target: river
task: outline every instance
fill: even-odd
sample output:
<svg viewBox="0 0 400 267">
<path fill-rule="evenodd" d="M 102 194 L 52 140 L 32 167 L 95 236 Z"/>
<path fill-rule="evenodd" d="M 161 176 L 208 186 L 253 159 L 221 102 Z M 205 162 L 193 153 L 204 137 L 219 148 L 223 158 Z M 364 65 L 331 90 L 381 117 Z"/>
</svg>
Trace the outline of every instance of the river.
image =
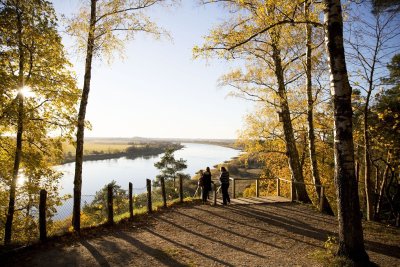
<svg viewBox="0 0 400 267">
<path fill-rule="evenodd" d="M 154 179 L 159 172 L 154 166 L 154 163 L 160 160 L 162 154 L 158 156 L 147 158 L 128 159 L 124 157 L 116 159 L 89 161 L 83 163 L 82 195 L 93 195 L 103 187 L 113 180 L 124 189 L 127 189 L 129 181 L 133 183 L 134 193 L 140 193 L 145 191 L 146 179 Z M 187 161 L 187 169 L 182 171 L 192 176 L 200 169 L 204 169 L 208 166 L 212 168 L 215 165 L 221 163 L 239 155 L 241 151 L 225 147 L 215 145 L 191 143 L 182 143 L 184 148 L 174 153 L 176 159 L 182 158 Z M 74 163 L 69 163 L 57 167 L 56 169 L 64 173 L 61 182 L 60 195 L 73 194 Z"/>
</svg>

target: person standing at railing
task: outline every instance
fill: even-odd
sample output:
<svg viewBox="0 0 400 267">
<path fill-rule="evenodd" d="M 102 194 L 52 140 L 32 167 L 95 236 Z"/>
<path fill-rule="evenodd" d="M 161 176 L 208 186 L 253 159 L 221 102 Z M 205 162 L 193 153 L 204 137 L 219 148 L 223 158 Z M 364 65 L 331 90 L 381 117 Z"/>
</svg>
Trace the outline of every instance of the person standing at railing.
<svg viewBox="0 0 400 267">
<path fill-rule="evenodd" d="M 219 180 L 221 184 L 221 188 L 223 201 L 223 205 L 227 205 L 227 203 L 230 203 L 230 199 L 228 191 L 229 185 L 229 173 L 226 169 L 226 168 L 222 166 L 220 170 L 221 170 L 221 174 L 220 175 Z"/>
<path fill-rule="evenodd" d="M 203 170 L 200 170 L 199 173 L 198 186 L 195 194 L 195 196 L 199 188 L 201 190 L 200 194 L 202 197 L 203 199 L 204 185 L 204 174 Z M 204 200 L 203 203 L 204 205 Z"/>
<path fill-rule="evenodd" d="M 209 193 L 211 190 L 211 182 L 212 184 L 211 177 L 211 172 L 209 167 L 207 167 L 206 170 L 203 175 L 203 193 L 202 197 L 203 203 L 207 203 L 207 201 L 209 197 Z"/>
</svg>

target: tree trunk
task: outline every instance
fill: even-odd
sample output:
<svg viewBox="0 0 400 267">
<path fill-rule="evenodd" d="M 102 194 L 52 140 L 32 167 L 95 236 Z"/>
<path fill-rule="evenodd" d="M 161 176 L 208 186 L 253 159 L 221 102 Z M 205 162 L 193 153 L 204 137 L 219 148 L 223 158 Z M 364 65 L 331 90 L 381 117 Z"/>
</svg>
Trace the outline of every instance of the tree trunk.
<svg viewBox="0 0 400 267">
<path fill-rule="evenodd" d="M 354 155 L 354 149 L 352 129 L 352 115 L 351 96 L 352 90 L 348 80 L 344 50 L 343 41 L 343 25 L 341 5 L 340 0 L 324 0 L 325 8 L 325 40 L 330 70 L 331 93 L 333 98 L 334 118 L 334 136 L 335 180 L 337 199 L 339 229 L 338 233 L 339 237 L 339 246 L 337 255 L 346 257 L 355 262 L 360 263 L 365 263 L 369 262 L 369 258 L 365 250 L 361 220 L 358 190 L 355 174 Z"/>
<path fill-rule="evenodd" d="M 321 183 L 318 168 L 315 145 L 315 137 L 313 119 L 313 106 L 314 102 L 312 92 L 312 51 L 311 47 L 312 43 L 312 30 L 310 24 L 306 24 L 306 73 L 307 105 L 307 116 L 308 136 L 309 150 L 310 164 L 313 182 L 315 186 L 315 190 L 317 194 L 318 198 L 318 203 L 322 203 L 320 198 L 321 194 Z M 330 215 L 334 215 L 333 211 L 325 195 L 323 195 L 323 203 L 322 212 Z M 309 14 L 310 2 L 306 0 L 305 5 L 305 17 L 307 21 Z"/>
<path fill-rule="evenodd" d="M 379 175 L 380 173 L 379 166 L 375 165 L 374 168 L 375 166 L 375 178 L 374 193 L 375 196 L 378 194 L 379 190 L 379 181 L 380 183 L 379 179 L 380 175 Z M 376 203 L 375 203 L 377 199 L 376 198 L 376 197 L 374 197 L 374 207 L 376 207 Z"/>
<path fill-rule="evenodd" d="M 376 43 L 373 57 L 372 62 L 370 76 L 368 77 L 369 81 L 369 87 L 367 92 L 366 101 L 364 108 L 364 126 L 363 130 L 364 138 L 364 166 L 365 170 L 364 172 L 365 184 L 365 188 L 366 210 L 367 211 L 366 218 L 368 220 L 373 220 L 374 216 L 374 205 L 373 191 L 372 187 L 373 187 L 371 179 L 371 164 L 370 147 L 370 143 L 368 129 L 368 125 L 369 104 L 371 95 L 374 87 L 373 87 L 375 64 L 377 59 L 378 49 L 380 41 L 379 35 L 376 41 Z"/>
<path fill-rule="evenodd" d="M 91 69 L 93 54 L 94 46 L 96 15 L 96 0 L 91 0 L 91 8 L 90 23 L 87 44 L 87 50 L 85 66 L 84 82 L 79 111 L 78 118 L 78 122 L 76 143 L 76 160 L 75 165 L 74 188 L 74 198 L 73 211 L 72 224 L 75 231 L 80 231 L 80 223 L 81 201 L 82 173 L 83 150 L 84 140 L 84 129 L 86 110 L 90 88 L 91 74 Z"/>
<path fill-rule="evenodd" d="M 280 103 L 281 113 L 283 124 L 284 136 L 286 144 L 286 152 L 288 157 L 289 165 L 290 170 L 294 181 L 299 183 L 294 184 L 296 192 L 296 199 L 303 202 L 310 203 L 310 198 L 309 198 L 304 184 L 304 180 L 301 166 L 298 152 L 295 141 L 292 123 L 291 121 L 289 105 L 287 99 L 286 90 L 284 82 L 284 77 L 280 52 L 279 48 L 274 44 L 272 44 L 273 52 L 273 58 L 275 66 L 275 74 L 277 79 L 278 85 L 278 92 Z"/>
<path fill-rule="evenodd" d="M 359 179 L 359 174 L 360 168 L 358 160 L 356 160 L 355 163 L 355 175 L 357 183 L 358 185 Z"/>
<path fill-rule="evenodd" d="M 12 227 L 14 214 L 15 210 L 15 206 L 16 188 L 20 165 L 22 153 L 22 141 L 23 129 L 24 107 L 24 97 L 21 91 L 17 94 L 18 104 L 18 116 L 17 127 L 16 146 L 14 162 L 12 177 L 10 186 L 10 190 L 8 210 L 5 227 L 4 244 L 8 245 L 11 241 L 12 233 Z M 18 9 L 16 14 L 17 18 L 17 27 L 18 41 L 19 63 L 19 89 L 22 89 L 24 86 L 24 55 L 22 37 L 22 15 Z"/>
<path fill-rule="evenodd" d="M 389 164 L 386 164 L 386 167 L 382 176 L 382 180 L 379 191 L 378 196 L 378 197 L 375 209 L 375 219 L 379 221 L 379 217 L 381 206 L 384 193 L 385 187 L 387 183 L 387 179 L 390 167 Z M 389 150 L 387 158 L 387 163 L 388 161 L 389 163 L 391 155 Z"/>
</svg>

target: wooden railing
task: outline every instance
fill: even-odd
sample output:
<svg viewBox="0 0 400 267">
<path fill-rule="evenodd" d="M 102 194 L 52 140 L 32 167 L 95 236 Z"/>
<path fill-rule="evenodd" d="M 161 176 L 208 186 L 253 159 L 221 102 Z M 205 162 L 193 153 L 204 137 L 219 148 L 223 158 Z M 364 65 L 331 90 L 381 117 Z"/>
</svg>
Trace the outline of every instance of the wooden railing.
<svg viewBox="0 0 400 267">
<path fill-rule="evenodd" d="M 259 197 L 260 187 L 260 181 L 272 180 L 276 180 L 277 185 L 276 188 L 276 195 L 280 197 L 280 188 L 281 182 L 284 182 L 289 183 L 290 187 L 290 200 L 293 202 L 295 199 L 295 194 L 296 196 L 294 184 L 301 184 L 308 185 L 316 187 L 320 187 L 319 203 L 319 210 L 322 211 L 323 209 L 325 199 L 324 194 L 325 189 L 324 186 L 320 185 L 316 185 L 311 183 L 297 182 L 297 181 L 280 178 L 240 178 L 230 177 L 231 182 L 232 186 L 231 188 L 232 192 L 232 198 L 236 198 L 236 181 L 243 180 L 248 181 L 255 180 L 256 184 L 256 197 Z"/>
<path fill-rule="evenodd" d="M 47 199 L 47 191 L 43 189 L 40 190 L 39 207 L 39 235 L 40 241 L 45 241 L 47 238 L 47 221 L 48 219 L 46 215 L 47 209 L 46 205 Z M 107 187 L 107 220 L 106 224 L 110 225 L 114 225 L 114 200 L 113 185 L 109 184 Z M 152 187 L 150 179 L 146 179 L 147 203 L 147 213 L 153 213 L 152 205 Z M 132 220 L 134 216 L 133 207 L 133 188 L 132 183 L 129 183 L 129 191 L 128 195 L 129 201 L 129 220 Z M 164 178 L 161 178 L 161 190 L 162 194 L 163 206 L 165 209 L 167 206 L 167 199 L 166 195 L 165 182 Z M 184 200 L 183 191 L 183 177 L 179 175 L 179 200 L 182 204 Z"/>
</svg>

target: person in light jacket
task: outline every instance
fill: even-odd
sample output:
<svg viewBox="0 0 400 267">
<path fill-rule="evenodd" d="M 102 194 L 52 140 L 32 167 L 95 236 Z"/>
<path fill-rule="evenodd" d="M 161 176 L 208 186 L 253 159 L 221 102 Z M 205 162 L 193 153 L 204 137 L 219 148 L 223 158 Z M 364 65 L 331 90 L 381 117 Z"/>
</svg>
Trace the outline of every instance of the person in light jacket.
<svg viewBox="0 0 400 267">
<path fill-rule="evenodd" d="M 229 185 L 229 173 L 226 169 L 225 167 L 221 167 L 221 173 L 219 179 L 219 180 L 221 184 L 221 188 L 223 201 L 223 205 L 227 205 L 227 203 L 230 203 L 230 199 L 228 191 Z"/>
</svg>

